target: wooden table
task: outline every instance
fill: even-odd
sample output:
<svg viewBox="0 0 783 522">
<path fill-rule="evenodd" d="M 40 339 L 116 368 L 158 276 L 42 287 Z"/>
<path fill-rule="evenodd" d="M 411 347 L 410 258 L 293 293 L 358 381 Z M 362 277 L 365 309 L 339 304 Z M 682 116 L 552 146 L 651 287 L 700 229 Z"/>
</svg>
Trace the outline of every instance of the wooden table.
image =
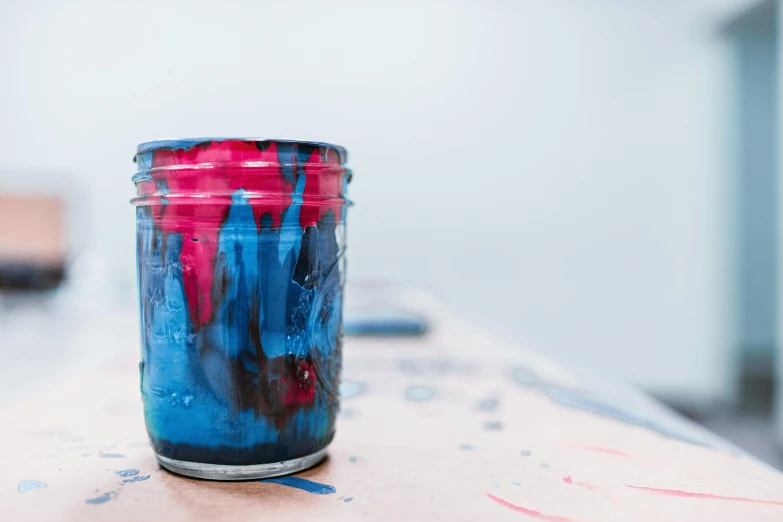
<svg viewBox="0 0 783 522">
<path fill-rule="evenodd" d="M 783 475 L 676 416 L 637 392 L 572 375 L 540 355 L 507 345 L 448 312 L 428 294 L 412 288 L 366 287 L 349 291 L 354 306 L 364 306 L 373 301 L 426 312 L 433 322 L 431 332 L 423 337 L 353 338 L 346 339 L 342 410 L 327 462 L 285 481 L 220 483 L 179 477 L 159 468 L 147 441 L 139 396 L 137 335 L 131 313 L 88 324 L 62 343 L 83 343 L 74 353 L 91 355 L 92 362 L 60 373 L 50 368 L 36 386 L 0 407 L 4 430 L 0 490 L 1 520 L 145 521 L 212 520 L 240 521 L 261 520 L 397 520 L 620 521 L 783 521 Z"/>
</svg>

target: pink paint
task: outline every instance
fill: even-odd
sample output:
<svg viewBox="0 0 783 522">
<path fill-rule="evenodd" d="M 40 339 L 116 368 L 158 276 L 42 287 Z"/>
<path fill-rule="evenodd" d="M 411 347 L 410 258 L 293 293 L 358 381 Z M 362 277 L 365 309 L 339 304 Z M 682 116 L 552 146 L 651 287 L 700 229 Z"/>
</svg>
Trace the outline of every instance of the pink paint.
<svg viewBox="0 0 783 522">
<path fill-rule="evenodd" d="M 302 199 L 303 203 L 300 213 L 300 224 L 302 228 L 314 225 L 331 210 L 334 214 L 337 222 L 340 218 L 341 200 L 324 200 L 323 195 L 340 194 L 342 179 L 342 173 L 336 174 L 330 162 L 340 161 L 335 152 L 330 150 L 331 156 L 322 159 L 316 148 L 303 166 L 306 178 Z"/>
<path fill-rule="evenodd" d="M 626 457 L 630 457 L 631 455 L 625 452 L 618 450 L 610 448 L 599 447 L 591 446 L 578 446 L 584 450 L 607 454 L 610 455 Z"/>
<path fill-rule="evenodd" d="M 617 504 L 617 501 L 610 497 L 600 492 L 598 487 L 593 485 L 586 482 L 577 482 L 576 484 L 577 486 L 588 490 L 597 494 L 603 498 Z M 561 479 L 567 484 L 573 484 L 573 480 L 570 475 Z"/>
<path fill-rule="evenodd" d="M 495 496 L 489 493 L 484 493 L 493 501 L 516 512 L 524 514 L 530 517 L 549 522 L 572 522 L 573 519 L 565 517 L 544 514 L 538 511 L 523 507 L 517 505 Z"/>
<path fill-rule="evenodd" d="M 598 487 L 588 483 L 584 482 L 578 482 L 577 485 L 578 486 L 588 490 L 613 503 L 618 504 L 617 500 L 608 495 L 604 494 Z"/>
<path fill-rule="evenodd" d="M 313 403 L 315 399 L 316 375 L 314 366 L 300 359 L 297 363 L 296 378 L 283 382 L 282 386 L 285 391 L 282 400 L 283 404 L 288 408 L 293 408 L 299 406 Z"/>
<path fill-rule="evenodd" d="M 709 493 L 693 492 L 671 489 L 663 489 L 648 487 L 631 485 L 627 485 L 627 487 L 643 491 L 678 497 L 717 500 L 722 500 L 738 502 L 755 503 L 771 505 L 783 506 L 783 501 L 778 501 L 740 497 L 718 495 Z"/>
<path fill-rule="evenodd" d="M 197 329 L 211 319 L 212 313 L 211 295 L 214 272 L 214 263 L 218 248 L 219 227 L 227 215 L 232 202 L 231 194 L 240 188 L 273 197 L 254 200 L 251 204 L 258 227 L 261 215 L 270 214 L 275 228 L 279 228 L 282 213 L 291 203 L 292 186 L 285 179 L 278 165 L 277 153 L 275 143 L 262 152 L 253 142 L 210 142 L 187 149 L 162 149 L 154 151 L 152 161 L 154 179 L 165 182 L 171 194 L 170 198 L 197 195 L 209 198 L 209 204 L 152 204 L 153 215 L 165 233 L 181 233 L 182 241 L 181 257 L 184 290 L 190 309 L 193 326 Z M 242 165 L 246 162 L 271 165 L 262 173 L 248 174 L 250 170 Z M 211 174 L 215 169 L 200 169 L 201 163 L 219 166 L 219 175 Z M 214 226 L 201 226 L 206 221 Z"/>
<path fill-rule="evenodd" d="M 140 182 L 137 186 L 138 194 L 147 198 L 155 220 L 163 232 L 180 234 L 182 240 L 181 257 L 183 286 L 195 330 L 212 319 L 213 308 L 212 297 L 215 258 L 218 250 L 219 228 L 226 218 L 232 203 L 232 196 L 239 189 L 246 190 L 257 227 L 260 231 L 262 216 L 269 215 L 271 229 L 278 230 L 282 225 L 283 215 L 293 202 L 294 184 L 285 177 L 279 157 L 276 143 L 272 142 L 262 150 L 252 141 L 228 140 L 224 141 L 208 141 L 188 148 L 158 149 L 153 152 L 151 176 L 153 180 Z M 331 210 L 339 222 L 341 205 L 345 203 L 341 193 L 345 170 L 336 150 L 319 148 L 314 149 L 301 168 L 306 176 L 300 212 L 301 228 L 314 225 Z"/>
</svg>

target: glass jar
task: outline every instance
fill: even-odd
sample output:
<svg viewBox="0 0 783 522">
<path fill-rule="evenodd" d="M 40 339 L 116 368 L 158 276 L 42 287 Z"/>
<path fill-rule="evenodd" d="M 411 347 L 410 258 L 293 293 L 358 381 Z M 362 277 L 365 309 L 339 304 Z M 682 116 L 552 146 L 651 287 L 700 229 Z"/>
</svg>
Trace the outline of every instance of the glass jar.
<svg viewBox="0 0 783 522">
<path fill-rule="evenodd" d="M 291 473 L 313 465 L 323 458 L 333 436 L 337 411 L 342 341 L 342 297 L 345 268 L 346 187 L 351 178 L 344 148 L 317 142 L 259 139 L 216 139 L 159 140 L 139 145 L 136 157 L 138 171 L 133 178 L 136 190 L 138 272 L 142 337 L 141 388 L 147 429 L 160 464 L 172 471 L 201 478 L 232 480 L 267 477 Z"/>
</svg>

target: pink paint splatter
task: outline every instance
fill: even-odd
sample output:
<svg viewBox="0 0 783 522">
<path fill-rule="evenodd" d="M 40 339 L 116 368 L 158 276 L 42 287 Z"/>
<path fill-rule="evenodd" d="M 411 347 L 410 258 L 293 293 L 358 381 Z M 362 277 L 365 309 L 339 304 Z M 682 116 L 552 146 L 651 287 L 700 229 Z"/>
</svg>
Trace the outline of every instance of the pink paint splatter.
<svg viewBox="0 0 783 522">
<path fill-rule="evenodd" d="M 597 494 L 603 498 L 617 504 L 617 501 L 601 492 L 598 487 L 586 482 L 577 482 L 576 484 L 577 486 L 588 490 Z M 567 484 L 573 484 L 573 480 L 570 474 L 569 476 L 563 478 L 562 480 Z"/>
<path fill-rule="evenodd" d="M 599 447 L 591 446 L 579 446 L 580 449 L 611 455 L 625 457 L 630 457 L 631 455 L 625 452 L 618 450 L 610 448 Z"/>
<path fill-rule="evenodd" d="M 690 492 L 681 490 L 656 488 L 641 486 L 627 485 L 627 487 L 643 491 L 677 497 L 705 499 L 716 500 L 722 500 L 738 502 L 757 503 L 771 505 L 783 506 L 783 501 L 778 501 L 740 497 L 718 495 L 709 493 L 695 492 Z"/>
<path fill-rule="evenodd" d="M 606 494 L 600 491 L 600 488 L 594 485 L 584 482 L 578 482 L 577 485 L 578 486 L 593 492 L 602 498 L 611 502 L 618 505 L 618 501 Z"/>
<path fill-rule="evenodd" d="M 293 408 L 297 406 L 314 403 L 315 397 L 316 375 L 314 366 L 303 360 L 300 360 L 296 362 L 297 367 L 295 377 L 284 381 L 282 387 L 285 392 L 281 402 L 288 408 Z"/>
<path fill-rule="evenodd" d="M 530 517 L 549 522 L 572 522 L 573 519 L 565 517 L 545 514 L 538 511 L 527 508 L 514 504 L 489 493 L 485 493 L 490 499 L 499 504 L 512 510 L 526 515 Z"/>
</svg>

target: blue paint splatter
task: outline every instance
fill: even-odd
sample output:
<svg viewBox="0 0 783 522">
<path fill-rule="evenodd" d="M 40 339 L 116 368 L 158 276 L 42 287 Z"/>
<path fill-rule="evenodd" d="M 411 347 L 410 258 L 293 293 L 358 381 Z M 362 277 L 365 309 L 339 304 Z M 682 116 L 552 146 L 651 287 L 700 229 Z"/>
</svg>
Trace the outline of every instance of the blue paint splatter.
<svg viewBox="0 0 783 522">
<path fill-rule="evenodd" d="M 25 492 L 31 489 L 43 487 L 47 486 L 46 484 L 36 480 L 23 480 L 18 485 L 18 492 Z"/>
<path fill-rule="evenodd" d="M 355 456 L 351 456 L 349 459 L 350 462 L 355 463 L 357 461 L 357 457 Z"/>
<path fill-rule="evenodd" d="M 697 445 L 710 447 L 705 441 L 694 438 L 676 431 L 647 418 L 639 416 L 587 391 L 571 390 L 556 386 L 540 379 L 533 373 L 523 368 L 518 368 L 513 373 L 513 379 L 523 386 L 534 388 L 545 394 L 553 401 L 564 406 L 589 412 L 601 416 L 611 418 L 626 424 L 638 426 L 656 432 L 665 437 Z"/>
<path fill-rule="evenodd" d="M 339 394 L 342 399 L 349 399 L 357 396 L 361 394 L 363 390 L 363 386 L 359 383 L 351 381 L 342 381 L 339 386 Z"/>
<path fill-rule="evenodd" d="M 420 386 L 411 386 L 406 392 L 406 397 L 408 400 L 417 402 L 431 400 L 435 396 L 435 392 L 432 388 Z"/>
<path fill-rule="evenodd" d="M 129 477 L 137 475 L 139 472 L 139 470 L 133 469 L 130 469 L 126 470 L 121 470 L 115 471 L 115 474 L 121 477 Z"/>
<path fill-rule="evenodd" d="M 549 466 L 547 463 L 542 463 L 541 462 L 540 467 L 545 469 L 550 467 Z"/>
<path fill-rule="evenodd" d="M 515 481 L 511 481 L 511 484 L 515 486 L 521 486 L 521 482 Z"/>
<path fill-rule="evenodd" d="M 356 417 L 357 415 L 355 410 L 351 409 L 343 409 L 341 408 L 339 412 L 340 416 L 346 419 L 351 419 Z"/>
<path fill-rule="evenodd" d="M 499 400 L 492 398 L 483 399 L 477 402 L 477 410 L 482 411 L 491 412 L 496 410 L 499 405 Z"/>
<path fill-rule="evenodd" d="M 111 500 L 117 496 L 116 492 L 112 491 L 104 494 L 100 496 L 86 500 L 86 503 L 96 505 L 105 503 Z"/>
<path fill-rule="evenodd" d="M 100 455 L 103 458 L 122 458 L 126 457 L 122 454 L 116 453 L 107 453 L 101 452 Z"/>
<path fill-rule="evenodd" d="M 348 497 L 344 499 L 344 502 L 351 502 L 353 499 L 353 497 Z"/>
<path fill-rule="evenodd" d="M 522 450 L 521 453 L 521 455 L 526 457 L 531 455 L 531 451 L 529 450 Z"/>
<path fill-rule="evenodd" d="M 501 487 L 500 486 L 500 483 L 498 482 L 492 482 L 492 485 L 497 488 Z"/>
<path fill-rule="evenodd" d="M 148 480 L 150 478 L 150 474 L 145 476 L 135 476 L 129 479 L 126 479 L 122 481 L 123 484 L 127 483 L 131 483 Z"/>
<path fill-rule="evenodd" d="M 484 429 L 487 431 L 500 431 L 504 428 L 502 422 L 496 421 L 489 421 L 484 423 Z"/>
<path fill-rule="evenodd" d="M 319 483 L 293 476 L 286 476 L 260 480 L 262 482 L 272 483 L 303 490 L 310 493 L 322 495 L 325 494 L 332 494 L 336 492 L 336 488 L 333 486 Z"/>
<path fill-rule="evenodd" d="M 460 446 L 460 450 L 465 451 L 473 451 L 475 448 L 476 447 L 470 444 L 463 444 L 461 445 Z"/>
</svg>

